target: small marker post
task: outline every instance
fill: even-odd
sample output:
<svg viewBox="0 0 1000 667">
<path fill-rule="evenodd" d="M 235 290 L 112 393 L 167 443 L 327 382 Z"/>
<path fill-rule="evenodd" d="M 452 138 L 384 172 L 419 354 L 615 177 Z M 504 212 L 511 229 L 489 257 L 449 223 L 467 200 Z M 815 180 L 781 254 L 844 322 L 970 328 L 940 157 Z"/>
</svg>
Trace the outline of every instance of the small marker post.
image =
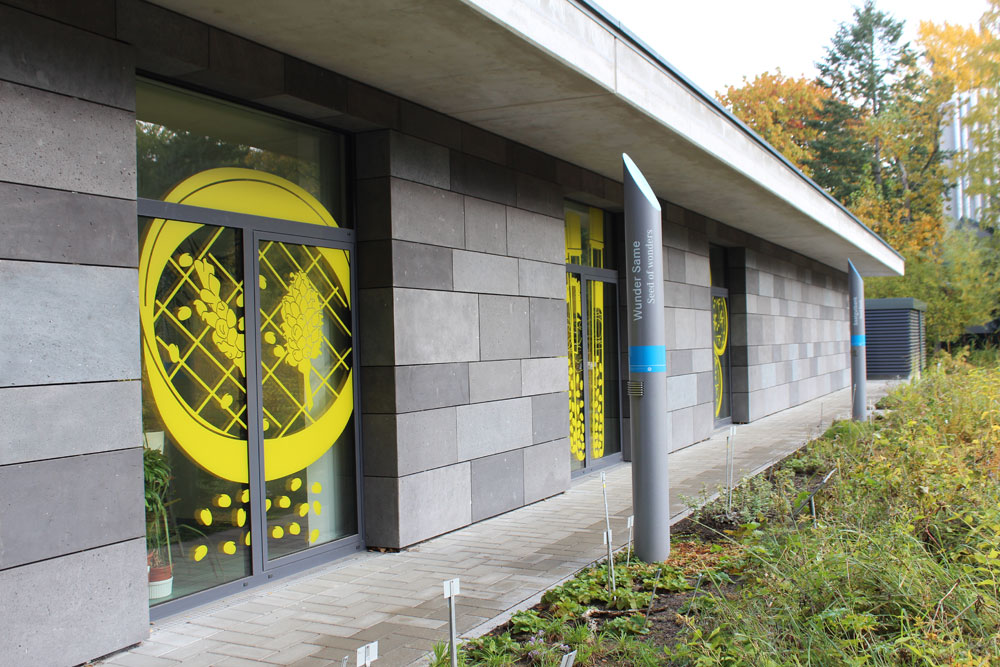
<svg viewBox="0 0 1000 667">
<path fill-rule="evenodd" d="M 378 659 L 378 642 L 376 641 L 357 648 L 356 661 L 357 667 L 369 667 L 374 661 Z"/>
<path fill-rule="evenodd" d="M 604 533 L 604 542 L 607 547 L 608 557 L 608 567 L 609 571 L 608 580 L 611 587 L 611 592 L 614 593 L 616 589 L 616 582 L 613 561 L 612 532 L 609 530 Z"/>
<path fill-rule="evenodd" d="M 457 667 L 457 638 L 455 612 L 455 598 L 460 592 L 460 582 L 459 578 L 443 581 L 444 598 L 448 600 L 449 608 L 449 626 L 450 648 L 450 663 L 452 667 Z"/>
<path fill-rule="evenodd" d="M 630 560 L 632 548 L 633 533 L 634 521 L 634 515 L 630 515 L 627 519 L 628 538 L 627 549 L 627 564 L 630 564 Z"/>
<path fill-rule="evenodd" d="M 560 667 L 573 667 L 577 652 L 578 651 L 574 650 L 569 653 L 565 654 L 562 658 L 560 663 Z"/>
</svg>

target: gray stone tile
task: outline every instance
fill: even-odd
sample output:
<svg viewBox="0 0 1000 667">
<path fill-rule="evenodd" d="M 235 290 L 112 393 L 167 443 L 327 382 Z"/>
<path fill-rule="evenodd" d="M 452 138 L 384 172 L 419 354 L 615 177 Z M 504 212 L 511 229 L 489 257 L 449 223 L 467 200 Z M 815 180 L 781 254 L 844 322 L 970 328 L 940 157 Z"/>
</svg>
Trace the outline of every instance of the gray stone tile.
<svg viewBox="0 0 1000 667">
<path fill-rule="evenodd" d="M 553 299 L 531 298 L 529 305 L 530 353 L 532 357 L 546 357 L 566 355 L 568 342 L 566 329 L 567 313 L 565 300 Z"/>
<path fill-rule="evenodd" d="M 531 397 L 532 412 L 532 425 L 533 443 L 540 443 L 558 439 L 566 439 L 569 434 L 569 408 L 568 395 L 564 392 L 538 395 Z"/>
<path fill-rule="evenodd" d="M 461 148 L 463 152 L 499 164 L 505 164 L 507 160 L 507 148 L 510 142 L 504 138 L 468 124 L 463 124 L 461 132 L 462 143 Z"/>
<path fill-rule="evenodd" d="M 403 133 L 393 132 L 390 135 L 390 168 L 392 176 L 447 190 L 450 186 L 450 156 L 448 148 Z"/>
<path fill-rule="evenodd" d="M 528 446 L 532 443 L 531 401 L 527 398 L 512 399 L 457 407 L 458 425 L 458 460 L 469 460 Z"/>
<path fill-rule="evenodd" d="M 4 388 L 0 390 L 0 466 L 61 457 L 69 457 L 139 446 L 142 437 L 139 412 L 140 387 L 137 381 Z M 59 406 L 57 410 L 39 409 L 44 406 Z M 117 406 L 123 409 L 110 411 L 107 406 Z"/>
<path fill-rule="evenodd" d="M 480 353 L 479 360 L 517 359 L 530 355 L 529 328 L 529 309 L 528 299 L 522 297 L 483 295 L 479 295 L 479 333 Z"/>
<path fill-rule="evenodd" d="M 18 343 L 0 354 L 0 385 L 7 386 L 68 383 L 108 380 L 135 379 L 139 377 L 138 277 L 135 269 L 95 267 L 30 262 L 0 261 L 0 282 L 4 287 L 4 299 L 0 316 L 0 338 Z"/>
<path fill-rule="evenodd" d="M 517 397 L 521 396 L 521 364 L 519 360 L 505 360 L 474 363 L 469 363 L 469 378 L 470 402 L 475 403 Z"/>
<path fill-rule="evenodd" d="M 524 481 L 523 456 L 521 451 L 513 451 L 473 460 L 471 464 L 472 494 L 472 520 L 477 521 L 515 508 L 524 504 Z"/>
<path fill-rule="evenodd" d="M 487 294 L 495 294 L 518 295 L 518 259 L 483 253 L 455 250 L 453 258 L 454 280 L 454 290 Z"/>
<path fill-rule="evenodd" d="M 134 110 L 134 66 L 129 48 L 124 44 L 81 30 L 8 7 L 0 7 L 0 43 L 5 44 L 0 56 L 0 79 L 128 110 Z"/>
<path fill-rule="evenodd" d="M 507 212 L 507 249 L 510 256 L 561 264 L 565 257 L 565 236 L 563 219 L 508 207 Z"/>
<path fill-rule="evenodd" d="M 128 267 L 136 267 L 138 263 L 138 245 L 135 202 L 19 185 L 0 183 L 0 208 L 3 212 L 3 223 L 0 227 L 0 251 L 5 259 L 12 259 Z"/>
<path fill-rule="evenodd" d="M 516 204 L 518 208 L 532 211 L 554 217 L 562 217 L 564 208 L 563 188 L 553 183 L 551 178 L 546 180 L 521 173 L 518 173 L 516 180 L 517 193 Z"/>
<path fill-rule="evenodd" d="M 396 289 L 393 294 L 395 362 L 399 365 L 455 362 L 479 360 L 480 351 L 480 320 L 478 295 L 426 290 Z"/>
<path fill-rule="evenodd" d="M 395 359 L 394 326 L 394 290 L 385 288 L 359 289 L 358 296 L 359 329 L 365 333 L 356 344 L 360 352 L 361 365 L 392 366 Z"/>
<path fill-rule="evenodd" d="M 566 274 L 565 265 L 522 259 L 518 259 L 518 293 L 523 296 L 539 297 L 555 299 L 562 299 L 565 303 L 566 295 Z"/>
<path fill-rule="evenodd" d="M 471 523 L 471 483 L 470 464 L 466 462 L 399 478 L 399 518 L 400 546 L 408 545 L 455 529 Z"/>
<path fill-rule="evenodd" d="M 568 391 L 568 362 L 566 357 L 551 357 L 553 358 L 521 359 L 522 396 Z"/>
<path fill-rule="evenodd" d="M 210 27 L 209 36 L 209 68 L 181 76 L 183 80 L 240 98 L 254 100 L 284 93 L 284 57 L 281 53 L 229 32 Z"/>
<path fill-rule="evenodd" d="M 411 241 L 455 248 L 465 248 L 465 218 L 463 197 L 455 193 L 409 181 L 393 178 L 391 184 L 392 229 L 394 238 Z"/>
<path fill-rule="evenodd" d="M 466 249 L 470 250 L 505 255 L 507 251 L 506 210 L 504 205 L 472 197 L 464 197 Z"/>
<path fill-rule="evenodd" d="M 451 159 L 452 191 L 512 206 L 516 204 L 516 184 L 515 173 L 505 166 L 452 150 Z"/>
<path fill-rule="evenodd" d="M 465 404 L 470 401 L 470 390 L 468 365 L 464 363 L 458 364 L 438 364 L 396 367 L 395 372 L 396 404 L 398 412 L 406 412 Z"/>
<path fill-rule="evenodd" d="M 402 132 L 421 138 L 442 147 L 457 149 L 461 147 L 462 131 L 463 123 L 447 115 L 420 105 L 403 100 L 400 104 L 400 127 Z M 448 187 L 447 183 L 442 187 Z"/>
<path fill-rule="evenodd" d="M 134 113 L 23 86 L 0 81 L 0 99 L 4 100 L 2 120 L 4 134 L 0 146 L 0 164 L 4 164 L 4 181 L 134 200 L 136 171 Z"/>
<path fill-rule="evenodd" d="M 413 243 L 401 241 L 392 241 L 392 259 L 391 257 L 393 282 L 394 286 L 427 289 L 449 290 L 453 289 L 453 253 L 452 249 L 419 243 Z M 387 267 L 383 265 L 376 269 L 384 273 Z"/>
<path fill-rule="evenodd" d="M 0 636 L 0 653 L 9 664 L 79 664 L 139 642 L 148 636 L 148 589 L 145 568 L 145 540 L 141 538 L 112 545 L 0 571 L 0 594 L 7 617 L 4 622 L 5 630 Z"/>
<path fill-rule="evenodd" d="M 193 19 L 139 0 L 120 0 L 116 3 L 117 35 L 120 40 L 133 46 L 137 68 L 171 77 L 178 77 L 208 68 L 209 64 L 209 26 Z"/>
</svg>

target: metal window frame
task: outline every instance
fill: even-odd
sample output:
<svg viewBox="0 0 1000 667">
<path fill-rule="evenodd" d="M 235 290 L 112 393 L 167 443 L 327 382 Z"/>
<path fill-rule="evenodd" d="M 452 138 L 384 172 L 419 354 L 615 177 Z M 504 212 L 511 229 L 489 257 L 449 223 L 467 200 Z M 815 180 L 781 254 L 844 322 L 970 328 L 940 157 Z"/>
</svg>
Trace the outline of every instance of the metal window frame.
<svg viewBox="0 0 1000 667">
<path fill-rule="evenodd" d="M 363 452 L 358 405 L 360 394 L 360 373 L 352 372 L 355 403 L 352 419 L 355 454 L 355 494 L 357 513 L 357 533 L 269 561 L 267 557 L 266 522 L 263 461 L 263 442 L 260 427 L 262 400 L 260 382 L 261 347 L 259 306 L 257 302 L 257 290 L 244 287 L 245 332 L 253 331 L 253 345 L 247 345 L 247 404 L 256 410 L 257 419 L 248 419 L 247 428 L 249 467 L 249 484 L 252 504 L 251 523 L 251 573 L 244 577 L 149 607 L 150 619 L 156 620 L 222 599 L 242 590 L 328 563 L 364 549 Z M 158 218 L 242 229 L 244 285 L 256 285 L 259 277 L 259 240 L 275 240 L 306 245 L 344 249 L 350 253 L 349 266 L 353 360 L 356 371 L 360 350 L 355 232 L 351 229 L 329 227 L 301 222 L 140 198 L 136 200 L 138 217 Z"/>
</svg>

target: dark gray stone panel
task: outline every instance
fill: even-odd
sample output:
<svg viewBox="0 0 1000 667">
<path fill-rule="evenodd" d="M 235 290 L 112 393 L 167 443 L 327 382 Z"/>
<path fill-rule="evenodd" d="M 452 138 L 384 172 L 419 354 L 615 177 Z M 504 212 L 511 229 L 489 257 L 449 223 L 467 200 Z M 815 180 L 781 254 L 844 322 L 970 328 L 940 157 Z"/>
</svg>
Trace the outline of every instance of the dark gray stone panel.
<svg viewBox="0 0 1000 667">
<path fill-rule="evenodd" d="M 529 324 L 529 306 L 527 298 L 506 296 L 479 295 L 479 324 L 480 360 L 517 359 L 528 357 L 530 353 Z"/>
<path fill-rule="evenodd" d="M 516 204 L 516 180 L 514 172 L 507 167 L 471 156 L 452 151 L 451 156 L 451 189 L 456 192 L 512 206 Z"/>
<path fill-rule="evenodd" d="M 0 595 L 4 611 L 4 631 L 0 633 L 0 664 L 13 666 L 28 665 L 76 665 L 143 641 L 148 637 L 148 591 L 144 537 L 125 542 L 11 569 L 0 572 Z"/>
<path fill-rule="evenodd" d="M 524 505 L 524 464 L 522 451 L 514 451 L 475 460 L 471 463 L 472 491 L 472 521 L 478 521 Z"/>
<path fill-rule="evenodd" d="M 467 124 L 462 125 L 461 150 L 465 153 L 500 164 L 505 164 L 507 160 L 507 150 L 509 143 L 506 139 L 494 134 Z"/>
<path fill-rule="evenodd" d="M 455 248 L 465 248 L 465 218 L 463 197 L 449 191 L 400 179 L 392 178 L 391 182 L 392 224 L 393 238 Z"/>
<path fill-rule="evenodd" d="M 142 448 L 134 446 L 130 449 L 28 463 L 0 466 L 0 504 L 4 519 L 0 524 L 0 570 L 144 536 Z"/>
<path fill-rule="evenodd" d="M 92 0 L 84 3 L 77 0 L 4 0 L 5 3 L 71 25 L 108 37 L 115 37 L 115 0 Z"/>
<path fill-rule="evenodd" d="M 0 261 L 0 283 L 3 287 L 3 300 L 0 304 L 0 337 L 5 343 L 0 353 L 0 386 L 12 386 L 134 379 L 139 377 L 138 277 L 135 269 L 112 268 L 10 261 Z"/>
<path fill-rule="evenodd" d="M 399 241 L 392 241 L 392 277 L 394 286 L 428 289 L 451 290 L 453 286 L 453 253 L 451 249 L 437 246 Z M 387 273 L 388 265 L 383 265 L 379 270 Z"/>
<path fill-rule="evenodd" d="M 363 483 L 365 534 L 366 544 L 370 547 L 398 548 L 401 546 L 399 537 L 400 521 L 398 479 L 393 477 L 365 476 Z"/>
<path fill-rule="evenodd" d="M 393 132 L 390 135 L 390 171 L 393 176 L 446 190 L 450 187 L 450 156 L 448 148 L 405 134 Z"/>
<path fill-rule="evenodd" d="M 568 394 L 564 392 L 531 396 L 532 406 L 532 427 L 533 443 L 540 443 L 558 439 L 566 439 L 569 434 L 569 409 Z"/>
<path fill-rule="evenodd" d="M 285 93 L 295 98 L 327 110 L 327 115 L 332 111 L 346 111 L 347 103 L 348 79 L 342 75 L 290 56 L 285 56 L 284 61 L 285 70 L 284 75 Z"/>
<path fill-rule="evenodd" d="M 0 183 L 0 256 L 9 259 L 134 267 L 138 264 L 138 246 L 135 202 L 27 186 Z"/>
<path fill-rule="evenodd" d="M 135 129 L 133 113 L 27 87 L 0 81 L 0 128 L 0 170 L 4 181 L 130 199 L 135 199 Z"/>
<path fill-rule="evenodd" d="M 357 216 L 357 232 L 359 241 L 384 240 L 391 238 L 392 218 L 390 180 L 387 176 L 382 178 L 364 179 L 357 182 L 357 198 L 356 202 Z"/>
<path fill-rule="evenodd" d="M 396 428 L 396 440 L 397 472 L 399 477 L 452 464 L 458 462 L 456 408 L 450 407 L 403 414 L 395 416 Z"/>
<path fill-rule="evenodd" d="M 561 217 L 564 213 L 564 200 L 562 188 L 549 181 L 518 173 L 517 178 L 517 207 L 554 217 Z"/>
<path fill-rule="evenodd" d="M 524 503 L 531 503 L 565 491 L 570 485 L 570 452 L 569 439 L 565 438 L 529 447 L 522 450 L 524 458 Z"/>
<path fill-rule="evenodd" d="M 244 99 L 255 100 L 282 94 L 285 88 L 284 78 L 285 70 L 284 56 L 279 52 L 225 31 L 209 28 L 209 68 L 182 76 L 184 80 Z"/>
<path fill-rule="evenodd" d="M 510 256 L 562 264 L 565 260 L 565 224 L 562 219 L 513 208 L 507 208 L 507 249 Z"/>
<path fill-rule="evenodd" d="M 446 115 L 404 100 L 400 104 L 400 128 L 402 132 L 422 138 L 444 147 L 455 149 L 460 148 L 462 143 L 462 128 L 463 124 L 459 121 Z"/>
<path fill-rule="evenodd" d="M 377 130 L 358 134 L 355 138 L 355 154 L 356 174 L 358 179 L 366 179 L 390 176 L 389 146 L 391 130 Z"/>
<path fill-rule="evenodd" d="M 119 39 L 134 46 L 135 59 L 137 68 L 166 76 L 178 77 L 209 68 L 209 26 L 193 19 L 139 0 L 117 0 L 117 34 Z"/>
<path fill-rule="evenodd" d="M 477 295 L 428 290 L 401 289 L 394 289 L 394 332 L 395 364 L 402 365 L 471 361 L 479 360 L 479 308 Z"/>
<path fill-rule="evenodd" d="M 130 49 L 124 44 L 22 11 L 0 5 L 0 72 L 0 79 L 128 110 L 134 110 L 134 66 Z"/>
<path fill-rule="evenodd" d="M 399 128 L 399 98 L 367 85 L 354 81 L 348 81 L 348 113 L 378 126 L 386 128 Z"/>
<path fill-rule="evenodd" d="M 508 152 L 508 164 L 516 171 L 553 183 L 556 179 L 556 159 L 546 154 L 522 144 L 511 143 Z"/>
<path fill-rule="evenodd" d="M 365 475 L 383 477 L 398 477 L 398 467 L 396 415 L 392 414 L 364 414 L 361 421 L 363 453 L 363 467 Z"/>
<path fill-rule="evenodd" d="M 361 411 L 366 414 L 373 413 L 395 413 L 395 374 L 393 366 L 362 366 L 360 370 L 361 376 Z"/>
<path fill-rule="evenodd" d="M 553 357 L 566 355 L 568 343 L 566 330 L 567 314 L 565 300 L 534 298 L 529 299 L 530 353 L 531 357 Z"/>
<path fill-rule="evenodd" d="M 469 376 L 470 402 L 474 403 L 519 397 L 521 393 L 522 384 L 521 379 L 521 362 L 516 360 L 469 363 Z"/>
<path fill-rule="evenodd" d="M 398 412 L 402 413 L 414 411 L 426 410 L 469 403 L 470 393 L 468 363 L 447 363 L 412 366 L 398 366 L 395 370 L 396 404 Z"/>
<path fill-rule="evenodd" d="M 140 402 L 140 383 L 136 381 L 4 388 L 0 390 L 0 466 L 135 447 L 141 443 Z"/>
<path fill-rule="evenodd" d="M 377 240 L 359 242 L 356 247 L 357 257 L 357 286 L 362 289 L 368 288 L 391 287 L 394 281 L 392 269 L 393 263 L 392 242 L 388 240 Z"/>
<path fill-rule="evenodd" d="M 471 197 L 465 197 L 464 201 L 466 248 L 470 250 L 505 255 L 507 250 L 506 210 L 503 205 Z"/>
<path fill-rule="evenodd" d="M 359 330 L 364 333 L 357 342 L 360 352 L 361 365 L 366 366 L 390 366 L 394 364 L 394 332 L 393 291 L 388 288 L 359 290 Z"/>
</svg>

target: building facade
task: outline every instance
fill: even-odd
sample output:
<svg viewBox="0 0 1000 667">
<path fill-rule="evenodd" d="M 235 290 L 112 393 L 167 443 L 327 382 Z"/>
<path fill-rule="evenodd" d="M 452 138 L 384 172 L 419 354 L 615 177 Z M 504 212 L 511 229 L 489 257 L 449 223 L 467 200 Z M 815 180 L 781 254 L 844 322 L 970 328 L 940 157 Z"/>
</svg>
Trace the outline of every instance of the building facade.
<svg viewBox="0 0 1000 667">
<path fill-rule="evenodd" d="M 0 592 L 6 619 L 0 638 L 0 664 L 78 664 L 143 640 L 150 620 L 369 547 L 400 548 L 564 491 L 574 476 L 628 458 L 628 403 L 623 398 L 626 323 L 620 154 L 627 150 L 645 170 L 663 205 L 669 424 L 673 450 L 705 439 L 720 425 L 757 419 L 849 385 L 846 259 L 871 276 L 902 272 L 900 256 L 601 11 L 584 3 L 347 3 L 305 2 L 293 17 L 273 2 L 0 1 L 0 328 Z"/>
</svg>

